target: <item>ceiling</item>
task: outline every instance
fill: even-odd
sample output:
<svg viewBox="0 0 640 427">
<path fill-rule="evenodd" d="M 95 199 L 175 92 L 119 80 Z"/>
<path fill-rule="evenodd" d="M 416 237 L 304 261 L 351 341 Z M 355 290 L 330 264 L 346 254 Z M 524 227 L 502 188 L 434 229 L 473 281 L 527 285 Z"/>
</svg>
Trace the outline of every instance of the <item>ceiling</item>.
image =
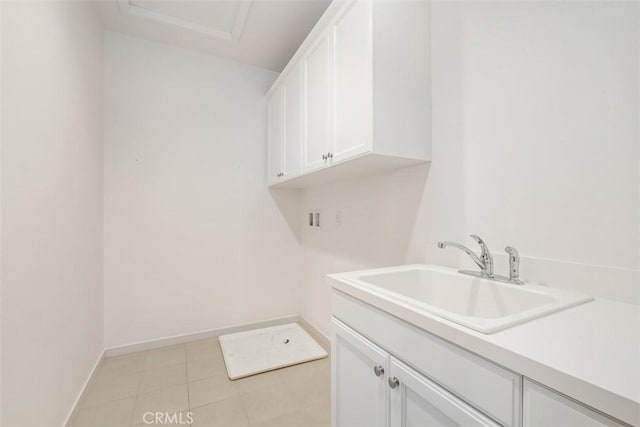
<svg viewBox="0 0 640 427">
<path fill-rule="evenodd" d="M 282 70 L 330 3 L 330 0 L 109 0 L 96 3 L 105 28 L 113 31 L 224 57 L 278 72 Z"/>
</svg>

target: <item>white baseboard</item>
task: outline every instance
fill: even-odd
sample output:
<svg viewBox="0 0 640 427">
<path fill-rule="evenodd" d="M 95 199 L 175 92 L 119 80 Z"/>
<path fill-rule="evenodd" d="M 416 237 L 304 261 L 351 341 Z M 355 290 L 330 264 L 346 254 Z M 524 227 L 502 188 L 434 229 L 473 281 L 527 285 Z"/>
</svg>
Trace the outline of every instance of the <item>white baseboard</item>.
<svg viewBox="0 0 640 427">
<path fill-rule="evenodd" d="M 95 378 L 98 368 L 105 357 L 105 351 L 103 350 L 100 356 L 97 360 L 90 374 L 86 380 L 70 411 L 64 424 L 64 426 L 67 426 L 76 414 L 78 410 L 78 405 L 87 392 L 89 383 Z"/>
<path fill-rule="evenodd" d="M 331 350 L 331 346 L 330 339 L 322 332 L 312 323 L 304 317 L 300 317 L 298 321 L 301 327 L 311 334 L 314 339 L 330 354 Z"/>
<path fill-rule="evenodd" d="M 189 342 L 242 331 L 297 322 L 301 320 L 297 315 L 283 317 L 233 326 L 225 327 L 197 332 L 180 335 L 124 345 L 120 346 L 110 347 L 105 349 L 105 356 L 108 357 L 152 349 L 170 345 L 186 343 Z"/>
</svg>

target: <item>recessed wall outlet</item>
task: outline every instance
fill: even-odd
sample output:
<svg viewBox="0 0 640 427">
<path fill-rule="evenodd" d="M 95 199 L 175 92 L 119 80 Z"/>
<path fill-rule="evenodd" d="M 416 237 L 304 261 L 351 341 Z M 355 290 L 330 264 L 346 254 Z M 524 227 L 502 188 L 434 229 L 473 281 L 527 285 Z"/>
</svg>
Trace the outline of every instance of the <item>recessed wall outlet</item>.
<svg viewBox="0 0 640 427">
<path fill-rule="evenodd" d="M 321 228 L 321 211 L 317 210 L 312 210 L 314 211 L 309 211 L 307 217 L 307 223 L 308 227 L 315 228 Z"/>
</svg>

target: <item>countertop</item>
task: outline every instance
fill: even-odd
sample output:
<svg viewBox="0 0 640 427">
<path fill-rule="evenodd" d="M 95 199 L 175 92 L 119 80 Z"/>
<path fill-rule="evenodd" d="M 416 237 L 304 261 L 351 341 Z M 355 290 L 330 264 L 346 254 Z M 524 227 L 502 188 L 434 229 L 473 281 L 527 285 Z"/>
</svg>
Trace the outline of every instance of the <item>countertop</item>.
<svg viewBox="0 0 640 427">
<path fill-rule="evenodd" d="M 341 280 L 339 275 L 330 275 L 332 287 L 431 333 L 507 368 L 548 386 L 572 398 L 634 426 L 640 426 L 640 306 L 603 299 L 599 299 L 561 311 L 491 334 L 482 334 L 437 316 L 417 311 L 401 302 L 373 294 Z"/>
</svg>

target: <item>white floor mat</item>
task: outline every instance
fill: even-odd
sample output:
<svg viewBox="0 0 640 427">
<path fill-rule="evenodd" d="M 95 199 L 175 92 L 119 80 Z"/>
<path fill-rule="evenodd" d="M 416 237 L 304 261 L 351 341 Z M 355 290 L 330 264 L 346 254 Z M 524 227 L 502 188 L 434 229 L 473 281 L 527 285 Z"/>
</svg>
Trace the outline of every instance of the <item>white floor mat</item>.
<svg viewBox="0 0 640 427">
<path fill-rule="evenodd" d="M 233 380 L 268 371 L 288 366 L 326 357 L 328 353 L 296 323 L 283 325 L 219 336 L 219 340 L 223 354 L 229 378 Z"/>
</svg>

